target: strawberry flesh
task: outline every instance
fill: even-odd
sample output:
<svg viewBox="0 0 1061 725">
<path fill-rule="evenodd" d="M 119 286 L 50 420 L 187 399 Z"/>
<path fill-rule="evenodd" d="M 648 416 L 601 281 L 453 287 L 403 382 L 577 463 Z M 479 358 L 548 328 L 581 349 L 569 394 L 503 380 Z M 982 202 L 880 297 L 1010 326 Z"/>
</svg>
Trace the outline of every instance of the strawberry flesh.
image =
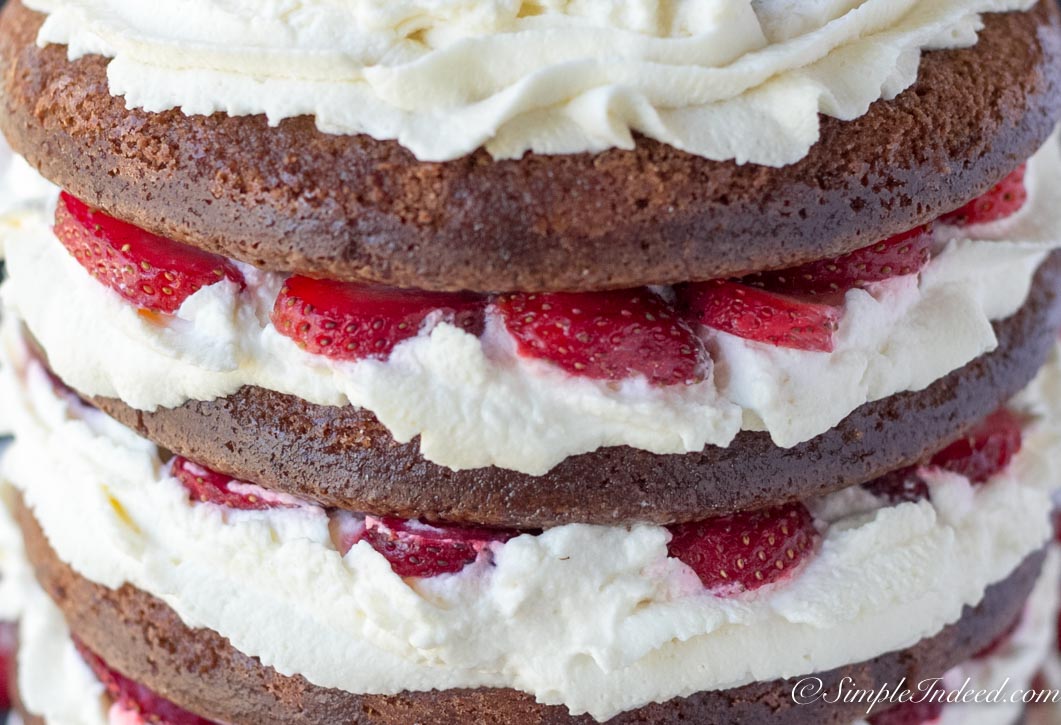
<svg viewBox="0 0 1061 725">
<path fill-rule="evenodd" d="M 113 669 L 75 637 L 74 644 L 83 658 L 103 685 L 114 702 L 123 709 L 138 714 L 148 723 L 156 723 L 160 725 L 213 725 L 214 721 L 193 714 L 160 696 L 148 688 L 124 676 Z"/>
<path fill-rule="evenodd" d="M 1003 407 L 987 417 L 965 435 L 931 457 L 926 464 L 909 466 L 889 473 L 862 485 L 865 489 L 888 500 L 892 504 L 931 498 L 928 486 L 921 473 L 923 467 L 941 469 L 964 476 L 973 484 L 982 484 L 1007 467 L 1021 446 L 1022 428 L 1019 417 Z"/>
<path fill-rule="evenodd" d="M 214 504 L 242 510 L 264 510 L 276 508 L 295 508 L 297 504 L 280 495 L 270 495 L 265 491 L 236 480 L 229 476 L 213 471 L 178 455 L 171 461 L 172 473 L 188 491 L 191 502 Z M 234 487 L 252 489 L 240 491 L 233 490 Z"/>
<path fill-rule="evenodd" d="M 831 352 L 834 348 L 834 335 L 838 328 L 841 315 L 841 308 L 772 292 L 731 281 L 714 280 L 708 282 L 685 285 L 678 292 L 691 317 L 704 325 L 739 337 L 780 347 L 820 352 Z"/>
<path fill-rule="evenodd" d="M 1020 211 L 1028 201 L 1028 193 L 1025 183 L 1026 165 L 1022 165 L 986 193 L 962 207 L 941 217 L 940 221 L 947 224 L 963 227 L 997 221 L 1013 215 Z"/>
<path fill-rule="evenodd" d="M 841 294 L 850 289 L 870 283 L 919 272 L 930 262 L 932 238 L 930 226 L 922 226 L 842 256 L 813 262 L 789 269 L 756 273 L 741 279 L 742 283 L 779 293 L 811 296 Z"/>
<path fill-rule="evenodd" d="M 353 536 L 340 543 L 343 554 L 360 541 L 366 541 L 389 562 L 393 571 L 402 577 L 430 577 L 442 574 L 458 572 L 476 560 L 481 552 L 494 542 L 504 542 L 516 536 L 516 532 L 481 528 L 427 525 L 419 522 L 389 517 L 381 518 L 369 516 Z"/>
<path fill-rule="evenodd" d="M 105 214 L 64 192 L 57 205 L 55 220 L 55 235 L 77 261 L 93 276 L 132 303 L 142 308 L 165 313 L 174 313 L 187 298 L 200 289 L 227 279 L 243 288 L 245 284 L 242 274 L 231 262 L 223 258 L 151 233 Z"/>
<path fill-rule="evenodd" d="M 695 571 L 706 589 L 720 596 L 727 596 L 753 590 L 789 577 L 815 550 L 820 538 L 810 513 L 802 503 L 797 502 L 771 508 L 737 513 L 717 518 L 670 526 L 672 537 L 668 547 L 669 555 L 682 561 Z"/>
<path fill-rule="evenodd" d="M 15 675 L 15 659 L 17 647 L 18 627 L 13 621 L 0 622 L 0 710 L 10 709 L 12 702 L 12 695 L 11 688 L 14 683 L 8 679 Z"/>
<path fill-rule="evenodd" d="M 1022 445 L 1022 427 L 1020 418 L 1008 409 L 1002 408 L 988 416 L 964 436 L 937 453 L 931 458 L 930 465 L 964 476 L 974 483 L 982 483 L 1006 468 Z"/>
<path fill-rule="evenodd" d="M 664 386 L 698 383 L 704 379 L 707 357 L 701 341 L 668 303 L 648 288 L 589 293 L 509 294 L 499 296 L 496 305 L 506 328 L 515 340 L 520 355 L 547 361 L 572 374 L 588 378 L 615 381 L 642 375 L 653 385 Z"/>
<path fill-rule="evenodd" d="M 418 334 L 429 315 L 438 312 L 439 318 L 475 335 L 482 333 L 485 299 L 475 294 L 424 292 L 346 282 L 313 279 L 301 276 L 292 276 L 286 282 L 275 303 L 272 320 L 276 329 L 309 352 L 339 360 L 386 359 L 397 344 Z"/>
</svg>

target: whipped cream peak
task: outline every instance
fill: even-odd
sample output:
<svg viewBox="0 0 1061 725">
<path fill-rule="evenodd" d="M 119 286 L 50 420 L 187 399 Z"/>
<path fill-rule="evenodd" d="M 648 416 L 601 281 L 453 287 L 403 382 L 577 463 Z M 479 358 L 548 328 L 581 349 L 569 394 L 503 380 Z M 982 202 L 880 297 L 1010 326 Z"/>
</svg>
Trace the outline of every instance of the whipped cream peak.
<svg viewBox="0 0 1061 725">
<path fill-rule="evenodd" d="M 265 114 L 271 122 L 311 114 L 322 131 L 397 140 L 423 161 L 455 159 L 483 146 L 496 158 L 516 158 L 528 151 L 551 154 L 633 147 L 636 132 L 706 158 L 781 166 L 801 159 L 818 139 L 820 112 L 847 120 L 863 115 L 875 100 L 893 97 L 915 82 L 922 49 L 965 47 L 975 43 L 982 13 L 1026 10 L 1035 0 L 538 0 L 401 0 L 174 0 L 160 5 L 133 0 L 26 0 L 27 6 L 48 14 L 38 42 L 66 44 L 71 58 L 97 53 L 112 58 L 107 72 L 112 93 L 124 96 L 128 105 L 155 112 L 180 106 L 186 114 Z"/>
</svg>

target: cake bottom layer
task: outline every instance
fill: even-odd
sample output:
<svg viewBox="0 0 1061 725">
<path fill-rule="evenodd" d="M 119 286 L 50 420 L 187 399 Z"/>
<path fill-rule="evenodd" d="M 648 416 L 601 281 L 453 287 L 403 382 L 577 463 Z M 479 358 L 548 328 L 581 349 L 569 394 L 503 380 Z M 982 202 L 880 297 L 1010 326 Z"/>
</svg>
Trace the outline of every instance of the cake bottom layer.
<svg viewBox="0 0 1061 725">
<path fill-rule="evenodd" d="M 489 689 L 405 693 L 395 696 L 363 696 L 317 687 L 299 676 L 286 676 L 241 653 L 212 630 L 188 628 L 163 601 L 128 585 L 114 591 L 86 580 L 58 559 L 31 513 L 16 499 L 12 505 L 24 537 L 26 554 L 38 581 L 56 604 L 73 634 L 117 671 L 188 710 L 209 719 L 231 723 L 347 723 L 359 725 L 453 725 L 457 723 L 490 723 L 494 725 L 545 725 L 595 722 L 589 716 L 571 717 L 564 708 L 538 704 L 531 697 L 513 690 Z M 1040 572 L 1045 554 L 1039 552 L 1028 557 L 1008 578 L 990 587 L 980 605 L 966 608 L 960 620 L 911 648 L 817 675 L 824 692 L 834 693 L 843 689 L 874 690 L 902 682 L 917 683 L 949 673 L 1000 638 L 1018 620 Z M 848 725 L 865 715 L 865 702 L 826 702 L 824 697 L 798 706 L 791 695 L 799 679 L 757 683 L 732 690 L 709 692 L 646 707 L 614 717 L 609 723 L 719 723 L 767 725 L 804 723 Z M 1012 722 L 1003 718 L 983 722 Z"/>
</svg>

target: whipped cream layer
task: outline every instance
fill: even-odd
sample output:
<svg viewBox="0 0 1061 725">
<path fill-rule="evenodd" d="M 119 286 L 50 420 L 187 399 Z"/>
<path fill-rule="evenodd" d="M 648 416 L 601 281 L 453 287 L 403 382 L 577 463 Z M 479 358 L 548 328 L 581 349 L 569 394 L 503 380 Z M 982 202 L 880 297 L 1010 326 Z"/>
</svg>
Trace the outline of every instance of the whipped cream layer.
<svg viewBox="0 0 1061 725">
<path fill-rule="evenodd" d="M 0 488 L 0 621 L 18 621 L 18 678 L 12 685 L 17 687 L 23 704 L 29 712 L 42 717 L 47 725 L 104 725 L 108 723 L 105 689 L 74 647 L 65 621 L 60 611 L 38 584 L 31 567 L 26 560 L 21 533 L 12 517 L 11 498 L 14 490 L 5 485 Z"/>
<path fill-rule="evenodd" d="M 888 506 L 858 487 L 810 503 L 823 537 L 820 549 L 792 579 L 740 596 L 722 599 L 705 591 L 691 568 L 667 555 L 668 530 L 655 526 L 612 527 L 568 525 L 490 545 L 490 553 L 457 574 L 404 580 L 364 541 L 342 556 L 333 543 L 326 512 L 314 506 L 266 511 L 239 511 L 189 502 L 188 493 L 169 473 L 154 445 L 68 394 L 57 395 L 51 381 L 8 327 L 2 376 L 3 403 L 11 412 L 17 440 L 4 460 L 4 476 L 20 489 L 60 558 L 90 580 L 115 589 L 127 582 L 165 600 L 189 626 L 213 628 L 240 650 L 287 675 L 300 674 L 315 684 L 364 694 L 470 687 L 510 687 L 601 720 L 654 701 L 831 669 L 906 647 L 941 630 L 1048 539 L 1050 490 L 1061 480 L 1061 415 L 1045 392 L 1061 384 L 1061 366 L 1057 357 L 1015 404 L 1035 420 L 1025 432 L 1023 449 L 1003 473 L 979 487 L 954 474 L 927 472 L 932 500 Z"/>
<path fill-rule="evenodd" d="M 400 443 L 419 437 L 421 454 L 430 461 L 455 469 L 497 466 L 539 476 L 569 456 L 622 444 L 661 454 L 685 453 L 729 444 L 740 429 L 767 430 L 776 444 L 787 448 L 829 430 L 860 405 L 904 391 L 919 390 L 998 346 L 990 321 L 1007 318 L 1024 304 L 1035 271 L 1049 251 L 1061 245 L 1061 149 L 1055 137 L 1030 160 L 1027 179 L 1031 200 L 1020 213 L 1004 221 L 964 230 L 937 227 L 938 254 L 923 272 L 849 291 L 832 354 L 786 349 L 708 330 L 701 331 L 714 364 L 713 376 L 693 386 L 652 387 L 642 377 L 618 384 L 575 377 L 549 364 L 516 355 L 514 342 L 494 315 L 481 339 L 443 322 L 398 345 L 386 361 L 339 362 L 305 352 L 272 326 L 269 315 L 284 278 L 242 265 L 246 290 L 227 281 L 206 287 L 187 299 L 174 317 L 146 315 L 88 274 L 57 240 L 39 204 L 0 218 L 0 236 L 6 251 L 10 277 L 1 291 L 8 310 L 27 324 L 58 376 L 83 394 L 117 398 L 137 409 L 150 410 L 231 395 L 245 385 L 267 388 L 323 405 L 353 405 L 370 410 Z"/>
<path fill-rule="evenodd" d="M 186 114 L 265 114 L 271 123 L 308 113 L 322 131 L 397 140 L 421 160 L 452 160 L 483 146 L 496 158 L 517 158 L 527 151 L 551 154 L 633 147 L 635 131 L 705 158 L 779 166 L 800 160 L 819 138 L 819 112 L 848 121 L 865 113 L 872 102 L 896 96 L 915 82 L 922 50 L 963 47 L 975 44 L 983 13 L 1027 10 L 1036 0 L 574 0 L 346 0 L 242 0 L 172 0 L 163 4 L 130 0 L 25 0 L 25 5 L 48 14 L 37 41 L 67 45 L 71 59 L 90 54 L 107 55 L 110 90 L 132 106 L 155 112 L 179 106 Z"/>
</svg>

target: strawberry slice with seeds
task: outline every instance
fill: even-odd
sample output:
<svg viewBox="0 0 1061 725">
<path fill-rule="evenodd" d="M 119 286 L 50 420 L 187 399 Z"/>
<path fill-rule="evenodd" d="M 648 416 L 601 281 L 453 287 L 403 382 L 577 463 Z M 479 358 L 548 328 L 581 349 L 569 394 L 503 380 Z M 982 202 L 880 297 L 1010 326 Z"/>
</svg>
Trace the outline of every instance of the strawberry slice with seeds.
<svg viewBox="0 0 1061 725">
<path fill-rule="evenodd" d="M 941 217 L 940 222 L 956 226 L 964 227 L 996 221 L 1012 216 L 1021 210 L 1028 201 L 1028 193 L 1025 183 L 1026 165 L 1021 165 L 986 193 L 960 208 Z"/>
<path fill-rule="evenodd" d="M 695 571 L 705 588 L 720 596 L 727 596 L 754 590 L 789 577 L 815 550 L 820 538 L 810 513 L 802 503 L 796 502 L 771 508 L 738 513 L 702 521 L 670 526 L 672 538 L 668 546 L 669 555 L 682 561 Z"/>
<path fill-rule="evenodd" d="M 57 206 L 54 231 L 57 237 L 77 261 L 97 279 L 137 306 L 159 312 L 174 313 L 187 298 L 200 289 L 227 279 L 243 288 L 246 282 L 239 270 L 226 259 L 151 233 L 98 211 L 63 191 Z"/>
<path fill-rule="evenodd" d="M 831 352 L 834 348 L 834 338 L 842 312 L 841 308 L 800 299 L 729 281 L 716 280 L 685 285 L 678 292 L 690 316 L 706 326 L 743 338 L 782 347 L 819 352 Z"/>
<path fill-rule="evenodd" d="M 934 455 L 929 464 L 964 476 L 974 483 L 982 483 L 1006 468 L 1015 454 L 1019 452 L 1022 444 L 1022 423 L 1019 417 L 1010 410 L 1002 408 L 988 416 L 965 435 Z"/>
<path fill-rule="evenodd" d="M 299 508 L 302 504 L 291 496 L 266 490 L 255 485 L 243 482 L 226 475 L 213 471 L 180 456 L 175 456 L 170 463 L 173 476 L 188 490 L 190 501 L 200 503 L 209 503 L 241 510 L 265 510 L 279 508 Z"/>
<path fill-rule="evenodd" d="M 117 707 L 130 713 L 139 715 L 144 722 L 165 725 L 214 725 L 214 721 L 203 718 L 185 710 L 146 687 L 126 677 L 112 668 L 75 636 L 73 642 L 81 656 L 107 691 Z"/>
<path fill-rule="evenodd" d="M 302 349 L 337 360 L 386 359 L 397 344 L 419 334 L 427 318 L 433 315 L 474 335 L 482 334 L 485 301 L 481 296 L 462 293 L 437 293 L 293 276 L 287 280 L 276 301 L 271 320 L 278 331 L 295 341 Z"/>
<path fill-rule="evenodd" d="M 364 526 L 352 529 L 353 535 L 341 541 L 340 549 L 344 555 L 354 544 L 364 540 L 387 559 L 395 573 L 404 577 L 430 577 L 447 573 L 456 573 L 475 560 L 491 543 L 507 541 L 516 536 L 516 532 L 482 528 L 428 525 L 417 521 L 388 517 L 380 518 L 369 516 L 364 519 Z"/>
<path fill-rule="evenodd" d="M 547 361 L 574 375 L 595 379 L 615 381 L 642 375 L 653 385 L 665 386 L 697 383 L 704 379 L 707 357 L 701 341 L 670 305 L 647 287 L 627 290 L 588 293 L 502 294 L 495 303 L 506 328 L 515 340 L 520 355 Z"/>
<path fill-rule="evenodd" d="M 811 296 L 841 294 L 850 289 L 874 282 L 916 273 L 923 269 L 931 259 L 931 226 L 923 226 L 839 257 L 817 261 L 790 269 L 762 272 L 742 278 L 742 283 L 779 293 Z"/>
</svg>

